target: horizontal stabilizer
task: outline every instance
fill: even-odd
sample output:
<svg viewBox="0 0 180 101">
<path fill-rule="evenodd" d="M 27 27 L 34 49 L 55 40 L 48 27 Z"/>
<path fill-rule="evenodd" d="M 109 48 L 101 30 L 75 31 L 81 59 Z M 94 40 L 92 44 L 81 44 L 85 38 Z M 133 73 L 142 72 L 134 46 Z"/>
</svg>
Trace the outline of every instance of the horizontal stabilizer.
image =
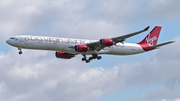
<svg viewBox="0 0 180 101">
<path fill-rule="evenodd" d="M 168 42 L 156 45 L 148 47 L 148 49 L 157 48 L 161 47 L 161 46 L 169 44 L 174 42 L 176 41 L 171 41 L 169 42 Z"/>
</svg>

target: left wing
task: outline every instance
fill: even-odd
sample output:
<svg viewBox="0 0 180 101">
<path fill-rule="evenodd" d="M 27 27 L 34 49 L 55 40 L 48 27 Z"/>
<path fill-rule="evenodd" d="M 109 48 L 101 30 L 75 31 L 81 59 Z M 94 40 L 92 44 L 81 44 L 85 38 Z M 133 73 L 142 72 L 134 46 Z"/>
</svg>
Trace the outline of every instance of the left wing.
<svg viewBox="0 0 180 101">
<path fill-rule="evenodd" d="M 136 35 L 146 31 L 149 29 L 149 26 L 144 29 L 140 31 L 125 35 L 121 36 L 108 39 L 103 39 L 105 40 L 101 39 L 100 41 L 89 43 L 86 44 L 90 50 L 94 50 L 99 51 L 104 48 L 110 46 L 114 45 L 119 42 L 123 43 L 123 41 L 124 41 L 128 38 Z M 105 43 L 106 44 L 107 43 L 108 45 L 104 45 L 102 44 Z M 102 42 L 106 40 L 107 42 Z M 111 44 L 110 43 L 112 43 L 114 44 Z M 108 41 L 109 43 L 109 44 L 108 44 Z"/>
</svg>

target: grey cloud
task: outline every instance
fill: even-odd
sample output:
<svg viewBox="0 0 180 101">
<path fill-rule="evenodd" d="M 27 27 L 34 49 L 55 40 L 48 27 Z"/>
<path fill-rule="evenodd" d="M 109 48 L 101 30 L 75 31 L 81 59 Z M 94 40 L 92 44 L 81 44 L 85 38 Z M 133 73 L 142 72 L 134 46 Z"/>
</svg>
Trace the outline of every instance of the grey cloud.
<svg viewBox="0 0 180 101">
<path fill-rule="evenodd" d="M 165 49 L 172 49 L 179 44 L 179 36 L 176 40 L 176 43 L 167 46 L 163 49 L 153 51 L 149 57 L 143 57 L 137 60 L 136 63 L 129 63 L 123 62 L 116 66 L 108 69 L 105 69 L 101 67 L 93 67 L 93 68 L 81 61 L 79 56 L 70 60 L 56 59 L 53 52 L 41 51 L 23 50 L 24 54 L 20 56 L 16 54 L 17 50 L 12 49 L 11 51 L 6 54 L 0 54 L 0 61 L 2 61 L 2 64 L 0 64 L 1 69 L 0 78 L 0 85 L 1 89 L 0 92 L 2 95 L 1 99 L 8 101 L 13 99 L 21 101 L 39 100 L 43 100 L 47 101 L 54 100 L 54 101 L 59 100 L 75 100 L 79 101 L 86 100 L 92 100 L 98 98 L 103 95 L 117 90 L 126 89 L 132 89 L 136 87 L 141 88 L 151 85 L 156 84 L 160 86 L 149 92 L 145 93 L 145 96 L 135 99 L 153 100 L 155 101 L 161 99 L 178 99 L 178 91 L 176 88 L 177 81 L 179 82 L 180 78 L 178 65 L 179 66 L 178 57 L 175 62 L 171 57 L 173 57 L 175 53 L 174 54 L 170 54 L 168 58 L 164 60 L 165 55 L 169 51 Z M 159 97 L 157 93 L 163 91 Z M 171 91 L 172 95 L 167 96 Z M 163 88 L 158 88 L 162 86 L 164 84 Z M 176 54 L 178 55 L 178 48 Z"/>
<path fill-rule="evenodd" d="M 150 0 L 152 1 L 148 2 L 146 13 L 149 20 L 150 19 L 152 22 L 154 18 L 155 21 L 159 21 L 158 20 L 161 22 L 168 21 L 168 22 L 170 21 L 174 21 L 178 19 L 179 19 L 180 16 L 178 8 L 179 10 L 180 8 L 179 6 L 180 2 L 180 1 L 174 0 L 168 1 L 170 0 Z"/>
<path fill-rule="evenodd" d="M 174 0 L 172 1 L 157 1 L 135 1 L 131 0 L 127 1 L 118 0 L 104 1 L 100 0 L 96 1 L 89 1 L 89 2 L 81 0 L 72 1 L 72 0 L 61 1 L 57 0 L 51 1 L 46 0 L 38 1 L 30 0 L 32 1 L 17 1 L 19 0 L 12 1 L 8 1 L 2 0 L 0 11 L 2 11 L 0 16 L 1 20 L 0 29 L 1 27 L 1 36 L 2 40 L 0 41 L 5 41 L 9 36 L 13 35 L 22 34 L 43 35 L 47 35 L 63 37 L 68 37 L 70 36 L 74 38 L 90 38 L 94 39 L 94 35 L 98 39 L 102 37 L 110 37 L 119 36 L 127 33 L 134 25 L 131 23 L 142 22 L 141 20 L 146 19 L 146 26 L 149 21 L 160 21 L 156 20 L 156 15 L 160 18 L 165 18 L 164 20 L 168 19 L 172 19 L 172 15 L 179 19 L 179 16 L 177 12 L 178 8 L 178 2 Z M 163 10 L 166 8 L 171 8 L 168 10 Z M 156 6 L 161 5 L 163 6 Z"/>
<path fill-rule="evenodd" d="M 120 86 L 120 89 L 124 89 L 124 88 L 128 89 L 132 89 L 137 87 L 141 88 L 146 87 L 148 87 L 148 85 L 158 85 L 155 88 L 143 94 L 143 96 L 140 95 L 135 97 L 129 98 L 127 99 L 130 101 L 135 99 L 141 101 L 157 101 L 161 100 L 161 101 L 165 100 L 170 101 L 175 101 L 179 99 L 180 98 L 179 94 L 180 76 L 179 72 L 180 70 L 179 65 L 179 61 L 180 49 L 177 47 L 179 43 L 180 45 L 179 37 L 178 36 L 175 40 L 176 42 L 170 45 L 160 48 L 162 49 L 152 51 L 148 57 L 141 57 L 143 58 L 137 60 L 136 63 L 128 63 L 120 64 L 119 68 L 121 68 L 121 70 L 118 74 L 118 78 L 124 77 L 124 81 L 125 83 Z"/>
<path fill-rule="evenodd" d="M 179 95 L 180 91 L 179 93 L 179 89 L 177 86 L 175 90 L 174 88 L 173 90 L 168 88 L 165 86 L 161 84 L 160 86 L 155 87 L 155 89 L 151 90 L 150 91 L 145 93 L 141 95 L 130 98 L 131 97 L 127 98 L 126 97 L 126 101 L 131 101 L 135 99 L 135 100 L 142 101 L 179 101 L 179 97 L 180 99 Z M 119 101 L 121 101 L 120 99 Z"/>
<path fill-rule="evenodd" d="M 28 101 L 33 100 L 37 101 L 42 100 L 46 101 L 57 100 L 79 100 L 77 101 L 91 100 L 99 97 L 107 93 L 127 88 L 130 89 L 136 87 L 145 87 L 154 84 L 164 84 L 163 88 L 157 88 L 151 92 L 144 94 L 146 95 L 142 98 L 146 100 L 151 99 L 156 101 L 158 99 L 170 99 L 168 100 L 178 99 L 179 92 L 172 88 L 176 88 L 175 81 L 179 81 L 179 53 L 180 49 L 177 47 L 179 44 L 179 37 L 175 39 L 176 43 L 163 47 L 159 50 L 156 50 L 150 53 L 149 57 L 142 57 L 134 62 L 137 63 L 121 62 L 120 64 L 109 69 L 105 69 L 102 67 L 91 67 L 90 65 L 80 61 L 80 57 L 74 58 L 70 60 L 56 59 L 54 56 L 54 52 L 23 50 L 24 54 L 20 57 L 17 53 L 17 50 L 13 49 L 6 54 L 2 53 L 0 55 L 1 64 L 0 65 L 0 99 L 4 101 Z M 154 20 L 159 12 L 164 11 L 158 17 L 167 16 L 165 19 L 177 18 L 179 16 L 176 9 L 172 14 L 171 11 L 177 7 L 178 1 L 171 1 L 164 0 L 166 5 L 162 6 L 157 6 L 162 0 L 156 1 L 157 5 L 153 5 L 154 0 L 141 2 L 141 3 L 146 5 L 141 8 L 140 1 L 119 1 L 115 0 L 109 1 L 105 1 L 99 0 L 95 6 L 92 5 L 87 9 L 88 3 L 82 0 L 75 0 L 58 1 L 60 0 L 50 1 L 46 0 L 42 1 L 33 0 L 29 1 L 23 1 L 19 2 L 18 0 L 12 1 L 2 0 L 0 11 L 2 11 L 0 18 L 2 23 L 0 24 L 1 42 L 6 37 L 13 35 L 22 34 L 45 35 L 52 36 L 86 38 L 93 38 L 111 37 L 124 34 L 133 26 L 133 23 L 142 19 L 149 19 Z M 160 98 L 153 99 L 153 96 L 164 90 L 168 93 L 162 94 Z M 168 5 L 168 8 L 175 7 L 165 13 L 164 10 Z M 166 96 L 170 92 L 176 95 L 174 96 Z M 155 10 L 159 7 L 158 11 Z"/>
<path fill-rule="evenodd" d="M 8 37 L 12 35 L 23 34 L 43 35 L 47 35 L 51 34 L 51 36 L 69 37 L 69 36 L 77 38 L 94 38 L 94 35 L 98 36 L 103 35 L 108 37 L 111 35 L 107 36 L 107 35 L 112 33 L 119 33 L 118 29 L 122 27 L 118 25 L 114 25 L 113 23 L 102 20 L 98 21 L 89 19 L 88 17 L 82 17 L 84 16 L 82 12 L 81 12 L 85 5 L 84 1 L 80 0 L 72 1 L 73 0 L 60 1 L 56 0 L 52 1 L 51 2 L 46 0 L 40 1 L 22 1 L 20 2 L 17 0 L 12 2 L 11 1 L 7 1 L 1 4 L 3 8 L 0 8 L 2 12 L 2 15 L 0 16 L 1 20 L 2 23 L 0 24 L 1 32 L 0 31 L 2 40 L 0 41 L 5 41 Z M 105 35 L 101 33 L 105 33 L 106 35 Z"/>
<path fill-rule="evenodd" d="M 104 94 L 104 92 L 112 91 L 115 85 L 110 83 L 116 78 L 117 70 L 116 68 L 108 70 L 106 70 L 100 67 L 95 68 L 91 68 L 86 64 L 81 62 L 79 58 L 70 60 L 56 59 L 53 52 L 39 51 L 28 51 L 24 50 L 24 55 L 20 56 L 14 53 L 17 51 L 13 49 L 9 53 L 5 54 L 1 54 L 1 60 L 2 64 L 0 64 L 1 71 L 0 75 L 0 80 L 2 88 L 6 90 L 1 92 L 2 94 L 1 99 L 7 101 L 15 100 L 22 101 L 27 100 L 25 101 L 36 100 L 34 101 L 43 100 L 48 101 L 55 100 L 53 101 L 62 100 L 67 100 L 65 101 L 73 100 L 82 101 L 87 100 L 91 100 L 100 96 Z"/>
</svg>

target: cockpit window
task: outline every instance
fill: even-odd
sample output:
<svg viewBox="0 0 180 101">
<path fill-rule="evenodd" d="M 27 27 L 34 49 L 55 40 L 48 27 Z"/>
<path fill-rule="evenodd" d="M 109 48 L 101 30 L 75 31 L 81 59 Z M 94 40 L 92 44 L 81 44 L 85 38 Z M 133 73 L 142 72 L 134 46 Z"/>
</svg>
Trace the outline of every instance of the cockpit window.
<svg viewBox="0 0 180 101">
<path fill-rule="evenodd" d="M 12 37 L 11 37 L 10 39 L 16 39 Z"/>
</svg>

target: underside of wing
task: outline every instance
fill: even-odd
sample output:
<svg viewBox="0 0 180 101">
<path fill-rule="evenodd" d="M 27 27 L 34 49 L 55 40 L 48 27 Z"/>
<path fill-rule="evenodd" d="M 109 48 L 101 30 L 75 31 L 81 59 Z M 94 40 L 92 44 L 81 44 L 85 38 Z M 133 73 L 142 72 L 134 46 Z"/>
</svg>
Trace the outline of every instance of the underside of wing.
<svg viewBox="0 0 180 101">
<path fill-rule="evenodd" d="M 94 50 L 99 51 L 105 47 L 103 46 L 101 46 L 99 41 L 95 42 L 86 44 L 89 48 L 90 50 Z"/>
</svg>

